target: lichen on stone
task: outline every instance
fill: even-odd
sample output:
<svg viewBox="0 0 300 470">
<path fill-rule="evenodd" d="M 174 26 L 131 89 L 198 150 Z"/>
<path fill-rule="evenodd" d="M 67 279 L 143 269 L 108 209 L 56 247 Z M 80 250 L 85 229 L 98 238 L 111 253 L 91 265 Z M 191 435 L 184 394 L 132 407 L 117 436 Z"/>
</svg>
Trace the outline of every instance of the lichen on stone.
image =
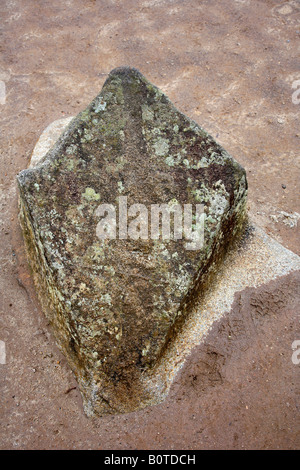
<svg viewBox="0 0 300 470">
<path fill-rule="evenodd" d="M 245 218 L 247 183 L 244 169 L 197 124 L 178 111 L 164 94 L 135 69 L 125 67 L 112 70 L 101 92 L 83 112 L 73 119 L 59 140 L 36 167 L 22 171 L 18 176 L 20 195 L 20 218 L 35 284 L 45 313 L 51 324 L 58 343 L 75 373 L 82 393 L 85 409 L 88 415 L 131 411 L 142 407 L 151 400 L 150 392 L 143 386 L 143 378 L 155 368 L 172 338 L 182 326 L 196 300 L 207 285 L 235 236 L 241 231 Z M 101 203 L 117 207 L 119 198 L 126 196 L 128 205 L 142 204 L 150 210 L 151 205 L 164 204 L 172 211 L 176 205 L 203 204 L 205 217 L 199 222 L 193 219 L 193 229 L 203 226 L 204 243 L 200 250 L 187 250 L 183 239 L 150 239 L 121 238 L 100 240 L 96 230 L 99 220 L 97 209 Z M 120 228 L 117 216 L 116 231 Z"/>
</svg>

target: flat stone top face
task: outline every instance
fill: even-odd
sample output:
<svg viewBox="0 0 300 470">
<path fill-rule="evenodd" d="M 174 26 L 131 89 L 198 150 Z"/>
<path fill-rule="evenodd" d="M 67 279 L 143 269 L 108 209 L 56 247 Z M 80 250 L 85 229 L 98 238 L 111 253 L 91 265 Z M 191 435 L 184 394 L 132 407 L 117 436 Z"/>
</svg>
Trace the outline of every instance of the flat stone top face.
<svg viewBox="0 0 300 470">
<path fill-rule="evenodd" d="M 30 245 L 34 245 L 40 261 L 49 277 L 49 294 L 59 306 L 66 336 L 78 358 L 78 363 L 91 370 L 96 366 L 105 376 L 119 379 L 132 366 L 142 369 L 155 363 L 178 316 L 186 314 L 188 302 L 199 289 L 202 274 L 219 258 L 243 219 L 247 188 L 245 170 L 200 127 L 177 110 L 163 93 L 149 82 L 136 69 L 120 68 L 111 72 L 100 93 L 86 109 L 76 117 L 54 147 L 37 167 L 22 171 L 18 177 L 22 205 L 25 217 L 32 230 Z M 205 213 L 204 226 L 204 245 L 199 249 L 187 249 L 187 240 L 151 239 L 151 205 L 165 204 L 169 207 L 187 204 L 203 204 Z M 119 203 L 126 200 L 128 209 L 128 225 L 137 215 L 130 207 L 134 204 L 143 204 L 149 211 L 148 239 L 119 238 Z M 104 213 L 98 208 L 103 204 L 110 204 L 116 208 L 116 239 L 99 239 L 99 223 Z"/>
</svg>

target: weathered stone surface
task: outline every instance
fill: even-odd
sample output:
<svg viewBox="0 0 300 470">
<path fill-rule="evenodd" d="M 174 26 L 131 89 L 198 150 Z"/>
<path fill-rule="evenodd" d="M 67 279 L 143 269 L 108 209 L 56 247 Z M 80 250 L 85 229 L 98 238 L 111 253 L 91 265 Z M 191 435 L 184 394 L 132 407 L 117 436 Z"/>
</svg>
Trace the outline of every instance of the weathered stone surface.
<svg viewBox="0 0 300 470">
<path fill-rule="evenodd" d="M 78 379 L 87 414 L 125 412 L 144 406 L 149 400 L 149 394 L 143 386 L 143 378 L 158 362 L 170 339 L 182 324 L 195 300 L 208 283 L 234 237 L 240 232 L 244 221 L 247 187 L 245 170 L 200 127 L 177 110 L 163 93 L 151 84 L 136 69 L 120 68 L 111 72 L 100 93 L 87 108 L 75 118 L 53 148 L 37 166 L 23 171 L 18 176 L 20 195 L 20 217 L 36 287 L 45 313 L 52 325 L 58 344 L 66 356 Z M 204 246 L 197 250 L 186 250 L 186 240 L 118 239 L 100 240 L 96 232 L 99 219 L 97 208 L 104 203 L 118 207 L 119 196 L 127 197 L 128 207 L 139 202 L 149 208 L 153 204 L 203 204 L 205 208 Z"/>
</svg>

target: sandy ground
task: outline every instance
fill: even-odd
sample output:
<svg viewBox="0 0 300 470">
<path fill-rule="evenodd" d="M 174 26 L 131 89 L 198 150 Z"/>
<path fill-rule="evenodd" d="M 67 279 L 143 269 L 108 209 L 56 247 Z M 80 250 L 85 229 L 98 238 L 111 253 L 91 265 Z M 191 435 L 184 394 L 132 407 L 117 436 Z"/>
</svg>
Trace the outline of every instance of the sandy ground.
<svg viewBox="0 0 300 470">
<path fill-rule="evenodd" d="M 82 110 L 99 91 L 109 71 L 116 66 L 127 65 L 136 67 L 167 94 L 179 109 L 195 120 L 215 137 L 247 170 L 249 185 L 249 212 L 253 220 L 287 248 L 299 254 L 299 109 L 293 87 L 299 78 L 300 1 L 238 0 L 211 1 L 190 0 L 58 1 L 2 1 L 0 5 L 1 27 L 0 87 L 1 129 L 0 189 L 0 340 L 5 341 L 7 356 L 5 365 L 0 364 L 1 411 L 0 448 L 33 449 L 90 448 L 101 449 L 300 448 L 299 409 L 299 366 L 292 363 L 292 341 L 300 340 L 299 315 L 299 274 L 292 274 L 255 289 L 247 289 L 237 294 L 233 308 L 224 319 L 216 323 L 203 344 L 195 348 L 176 379 L 168 398 L 164 403 L 127 415 L 88 420 L 84 415 L 76 381 L 56 346 L 36 300 L 24 256 L 24 250 L 17 218 L 17 196 L 15 175 L 28 165 L 31 153 L 43 129 L 55 119 L 73 115 Z"/>
</svg>

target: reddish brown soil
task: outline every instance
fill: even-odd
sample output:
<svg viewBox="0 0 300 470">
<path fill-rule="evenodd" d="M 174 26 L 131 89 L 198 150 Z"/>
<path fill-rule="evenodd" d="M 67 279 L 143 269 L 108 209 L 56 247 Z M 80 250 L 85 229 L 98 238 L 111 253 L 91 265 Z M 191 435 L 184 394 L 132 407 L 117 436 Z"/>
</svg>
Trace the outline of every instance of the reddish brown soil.
<svg viewBox="0 0 300 470">
<path fill-rule="evenodd" d="M 279 212 L 299 213 L 299 105 L 292 103 L 293 82 L 300 79 L 297 51 L 300 32 L 299 18 L 300 4 L 296 1 L 282 3 L 270 0 L 226 0 L 222 2 L 190 0 L 152 0 L 50 1 L 1 1 L 1 35 L 0 79 L 6 83 L 6 103 L 1 105 L 0 218 L 0 340 L 6 341 L 7 365 L 0 365 L 1 420 L 0 448 L 34 449 L 89 448 L 103 449 L 299 448 L 299 366 L 292 364 L 292 341 L 300 339 L 300 329 L 296 318 L 299 306 L 299 275 L 293 274 L 256 289 L 249 289 L 237 294 L 234 307 L 223 320 L 216 324 L 204 343 L 195 349 L 178 376 L 169 396 L 163 404 L 123 416 L 88 419 L 83 414 L 80 396 L 73 375 L 55 345 L 35 298 L 26 264 L 17 218 L 17 199 L 15 175 L 28 164 L 31 152 L 42 130 L 55 119 L 78 113 L 98 93 L 109 71 L 120 64 L 134 66 L 166 92 L 179 109 L 193 118 L 213 135 L 247 169 L 249 184 L 249 211 L 253 219 L 286 247 L 299 254 L 299 229 L 285 224 Z"/>
</svg>

